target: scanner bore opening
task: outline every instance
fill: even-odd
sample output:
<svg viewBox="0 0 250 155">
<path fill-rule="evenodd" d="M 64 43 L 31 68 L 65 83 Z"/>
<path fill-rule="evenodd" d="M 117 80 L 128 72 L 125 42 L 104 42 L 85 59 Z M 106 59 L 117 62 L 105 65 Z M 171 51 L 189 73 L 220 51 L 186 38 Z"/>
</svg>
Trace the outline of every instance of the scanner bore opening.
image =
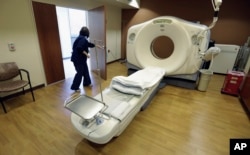
<svg viewBox="0 0 250 155">
<path fill-rule="evenodd" d="M 165 59 L 169 57 L 173 54 L 174 48 L 174 44 L 171 38 L 170 38 L 166 36 L 160 36 L 158 37 L 157 37 L 152 41 L 151 46 L 151 52 L 155 58 L 160 59 Z"/>
</svg>

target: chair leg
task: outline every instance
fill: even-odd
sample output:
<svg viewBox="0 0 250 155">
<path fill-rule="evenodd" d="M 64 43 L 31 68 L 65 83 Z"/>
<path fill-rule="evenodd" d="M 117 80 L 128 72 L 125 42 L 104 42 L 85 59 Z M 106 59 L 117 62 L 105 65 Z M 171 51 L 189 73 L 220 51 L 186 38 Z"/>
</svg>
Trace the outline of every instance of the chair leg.
<svg viewBox="0 0 250 155">
<path fill-rule="evenodd" d="M 33 90 L 31 90 L 31 94 L 32 94 L 33 101 L 35 101 L 35 99 L 34 95 Z"/>
<path fill-rule="evenodd" d="M 2 100 L 1 99 L 1 104 L 5 113 L 7 113 L 5 106 Z"/>
<path fill-rule="evenodd" d="M 23 87 L 22 90 L 23 94 L 25 94 L 25 89 Z"/>
<path fill-rule="evenodd" d="M 33 94 L 33 89 L 30 83 L 29 82 L 30 90 L 32 95 L 33 101 L 35 101 L 34 92 Z"/>
</svg>

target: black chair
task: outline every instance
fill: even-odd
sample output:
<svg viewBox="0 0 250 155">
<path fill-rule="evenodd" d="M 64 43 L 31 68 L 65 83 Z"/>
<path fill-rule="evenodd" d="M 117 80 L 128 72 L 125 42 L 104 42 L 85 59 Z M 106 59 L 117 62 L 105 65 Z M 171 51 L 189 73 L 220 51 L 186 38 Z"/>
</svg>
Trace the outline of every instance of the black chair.
<svg viewBox="0 0 250 155">
<path fill-rule="evenodd" d="M 20 89 L 22 89 L 22 93 L 25 94 L 25 90 L 24 88 L 29 85 L 29 89 L 32 95 L 33 102 L 35 99 L 33 91 L 30 80 L 30 76 L 28 71 L 24 69 L 19 69 L 16 63 L 14 62 L 8 62 L 6 63 L 0 63 L 0 93 L 7 93 L 16 91 Z M 5 113 L 7 113 L 3 100 L 7 97 L 1 96 L 0 97 L 1 104 Z M 24 75 L 26 75 L 26 79 L 24 81 L 23 76 Z"/>
</svg>

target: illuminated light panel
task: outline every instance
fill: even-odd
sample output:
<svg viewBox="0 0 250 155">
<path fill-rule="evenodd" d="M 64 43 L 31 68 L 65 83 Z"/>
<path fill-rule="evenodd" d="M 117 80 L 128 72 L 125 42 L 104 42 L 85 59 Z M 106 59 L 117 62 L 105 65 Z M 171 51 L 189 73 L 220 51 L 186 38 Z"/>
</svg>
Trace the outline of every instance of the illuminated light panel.
<svg viewBox="0 0 250 155">
<path fill-rule="evenodd" d="M 140 0 L 116 0 L 116 1 L 127 4 L 133 7 L 138 8 L 140 7 Z"/>
</svg>

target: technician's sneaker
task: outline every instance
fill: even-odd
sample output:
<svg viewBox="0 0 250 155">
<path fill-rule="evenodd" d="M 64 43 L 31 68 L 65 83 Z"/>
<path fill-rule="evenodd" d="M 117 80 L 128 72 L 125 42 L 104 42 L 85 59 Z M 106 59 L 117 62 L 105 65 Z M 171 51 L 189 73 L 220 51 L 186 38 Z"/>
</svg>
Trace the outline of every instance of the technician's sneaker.
<svg viewBox="0 0 250 155">
<path fill-rule="evenodd" d="M 79 89 L 77 89 L 73 91 L 77 92 L 80 92 L 82 90 Z"/>
</svg>

